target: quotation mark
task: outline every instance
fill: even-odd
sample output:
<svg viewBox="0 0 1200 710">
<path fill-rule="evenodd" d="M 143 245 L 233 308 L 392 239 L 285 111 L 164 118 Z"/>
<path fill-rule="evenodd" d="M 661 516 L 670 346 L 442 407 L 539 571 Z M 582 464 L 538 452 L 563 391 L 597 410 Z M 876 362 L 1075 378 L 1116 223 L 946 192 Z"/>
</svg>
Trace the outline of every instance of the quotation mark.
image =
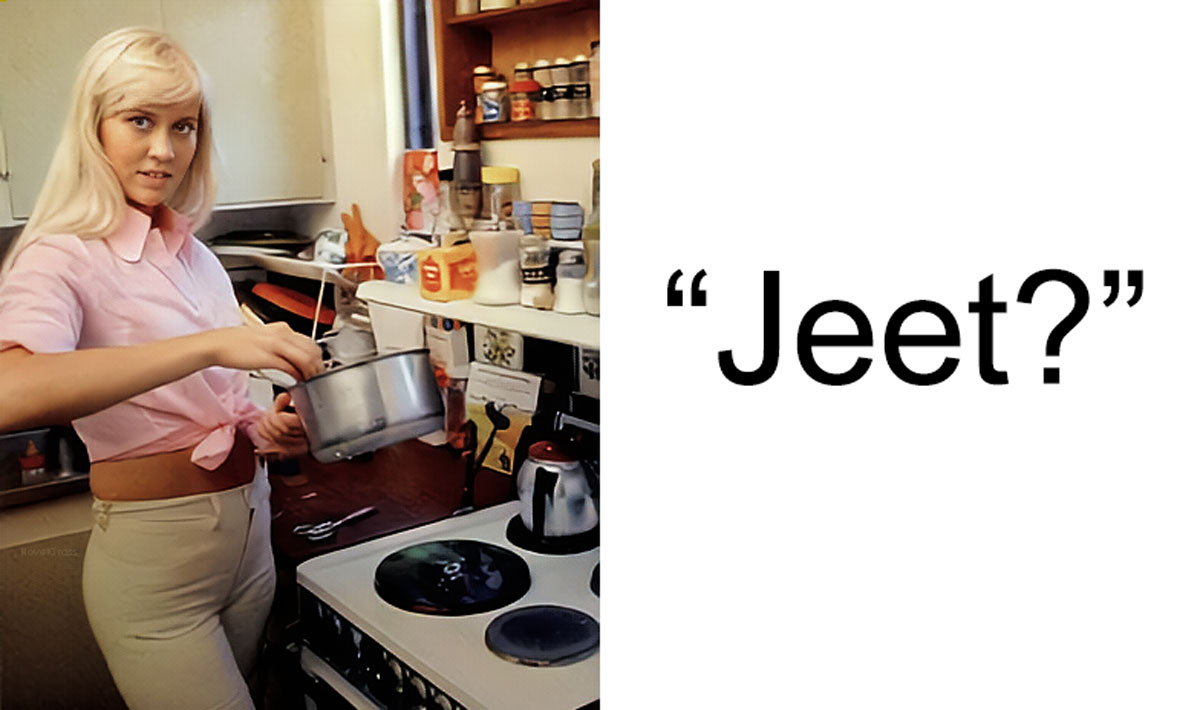
<svg viewBox="0 0 1200 710">
<path fill-rule="evenodd" d="M 1106 307 L 1110 306 L 1116 301 L 1120 285 L 1120 271 L 1114 270 L 1104 270 L 1104 284 L 1109 290 L 1109 295 L 1103 302 Z M 1128 285 L 1134 289 L 1134 294 L 1126 304 L 1131 307 L 1140 300 L 1143 286 L 1143 272 L 1139 270 L 1130 270 L 1128 274 Z"/>
<path fill-rule="evenodd" d="M 683 293 L 677 286 L 678 281 L 683 275 L 683 270 L 676 270 L 669 279 L 667 289 L 667 306 L 684 306 Z M 692 280 L 691 299 L 691 306 L 706 306 L 706 291 L 701 288 L 701 282 L 707 271 L 701 269 Z"/>
</svg>

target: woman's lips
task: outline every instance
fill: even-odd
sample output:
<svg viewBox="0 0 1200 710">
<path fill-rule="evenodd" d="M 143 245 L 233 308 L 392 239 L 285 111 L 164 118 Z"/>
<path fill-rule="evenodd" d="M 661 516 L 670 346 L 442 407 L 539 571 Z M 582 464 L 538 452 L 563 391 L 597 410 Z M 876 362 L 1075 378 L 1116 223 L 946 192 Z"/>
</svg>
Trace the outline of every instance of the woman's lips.
<svg viewBox="0 0 1200 710">
<path fill-rule="evenodd" d="M 153 184 L 165 183 L 171 176 L 171 174 L 163 171 L 138 171 L 138 175 L 142 176 L 145 179 Z"/>
</svg>

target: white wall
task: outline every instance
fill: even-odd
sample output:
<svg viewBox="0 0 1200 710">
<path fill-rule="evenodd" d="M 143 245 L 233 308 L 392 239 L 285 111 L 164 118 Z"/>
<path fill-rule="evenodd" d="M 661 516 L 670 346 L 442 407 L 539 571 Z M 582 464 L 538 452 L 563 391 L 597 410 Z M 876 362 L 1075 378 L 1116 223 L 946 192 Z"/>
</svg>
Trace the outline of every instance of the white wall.
<svg viewBox="0 0 1200 710">
<path fill-rule="evenodd" d="M 404 131 L 400 63 L 397 0 L 313 0 L 318 6 L 314 16 L 323 24 L 324 64 L 328 82 L 335 183 L 335 205 L 314 211 L 302 228 L 310 234 L 327 227 L 341 227 L 339 213 L 350 211 L 351 203 L 359 203 L 366 227 L 384 242 L 393 239 L 402 223 L 400 166 L 404 149 Z M 508 165 L 520 169 L 522 198 L 576 201 L 591 211 L 591 162 L 599 157 L 600 143 L 598 137 L 493 141 L 485 141 L 482 153 L 484 165 Z M 439 142 L 439 166 L 451 167 L 453 156 L 449 143 Z"/>
<path fill-rule="evenodd" d="M 383 241 L 391 240 L 400 222 L 396 213 L 398 202 L 393 196 L 393 166 L 403 147 L 398 58 L 399 39 L 396 0 L 310 0 L 315 3 L 314 16 L 321 28 L 324 80 L 328 87 L 332 157 L 334 164 L 333 206 L 315 212 L 304 228 L 311 234 L 328 227 L 341 227 L 340 213 L 350 213 L 352 203 L 359 204 L 365 227 Z"/>
<path fill-rule="evenodd" d="M 599 138 L 558 138 L 554 139 L 540 139 L 484 141 L 481 155 L 484 165 L 503 165 L 519 168 L 521 178 L 521 198 L 525 200 L 555 200 L 579 202 L 590 214 L 591 208 L 592 162 L 600 156 Z M 439 152 L 439 165 L 452 165 L 453 154 L 448 143 L 442 143 Z"/>
</svg>

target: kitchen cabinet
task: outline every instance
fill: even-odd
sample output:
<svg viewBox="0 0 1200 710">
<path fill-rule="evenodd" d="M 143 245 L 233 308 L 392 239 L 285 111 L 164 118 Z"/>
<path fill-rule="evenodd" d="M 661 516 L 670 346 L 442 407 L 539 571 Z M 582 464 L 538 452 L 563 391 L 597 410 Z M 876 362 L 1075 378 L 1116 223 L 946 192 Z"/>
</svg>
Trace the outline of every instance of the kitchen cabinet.
<svg viewBox="0 0 1200 710">
<path fill-rule="evenodd" d="M 181 42 L 205 72 L 213 111 L 219 206 L 282 201 L 319 201 L 327 196 L 327 114 L 318 80 L 318 43 L 312 4 L 233 0 L 198 3 L 181 0 L 61 0 L 54 2 L 0 2 L 0 87 L 0 120 L 6 132 L 8 180 L 12 220 L 26 220 L 30 214 L 59 138 L 79 61 L 94 41 L 111 30 L 134 25 L 163 29 Z"/>
<path fill-rule="evenodd" d="M 538 58 L 551 60 L 561 56 L 570 59 L 581 53 L 587 55 L 592 41 L 600 38 L 600 0 L 543 0 L 506 9 L 463 15 L 455 15 L 455 0 L 434 0 L 435 36 L 438 65 L 438 99 L 442 140 L 449 141 L 453 139 L 453 126 L 459 102 L 465 100 L 470 107 L 475 104 L 472 68 L 481 64 L 490 65 L 511 81 L 515 64 L 524 60 L 532 67 Z M 575 137 L 594 137 L 600 134 L 599 118 L 486 124 L 481 125 L 481 137 L 485 139 Z"/>
</svg>

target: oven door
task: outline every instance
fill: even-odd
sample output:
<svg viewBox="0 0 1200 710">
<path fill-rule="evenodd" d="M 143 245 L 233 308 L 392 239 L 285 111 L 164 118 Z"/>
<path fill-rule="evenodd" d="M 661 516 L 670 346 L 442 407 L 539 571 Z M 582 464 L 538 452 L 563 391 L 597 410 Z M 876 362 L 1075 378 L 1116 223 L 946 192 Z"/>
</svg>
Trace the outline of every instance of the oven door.
<svg viewBox="0 0 1200 710">
<path fill-rule="evenodd" d="M 304 710 L 380 710 L 381 706 L 376 704 L 351 685 L 331 667 L 313 653 L 306 647 L 302 647 L 300 661 L 304 679 Z"/>
</svg>

